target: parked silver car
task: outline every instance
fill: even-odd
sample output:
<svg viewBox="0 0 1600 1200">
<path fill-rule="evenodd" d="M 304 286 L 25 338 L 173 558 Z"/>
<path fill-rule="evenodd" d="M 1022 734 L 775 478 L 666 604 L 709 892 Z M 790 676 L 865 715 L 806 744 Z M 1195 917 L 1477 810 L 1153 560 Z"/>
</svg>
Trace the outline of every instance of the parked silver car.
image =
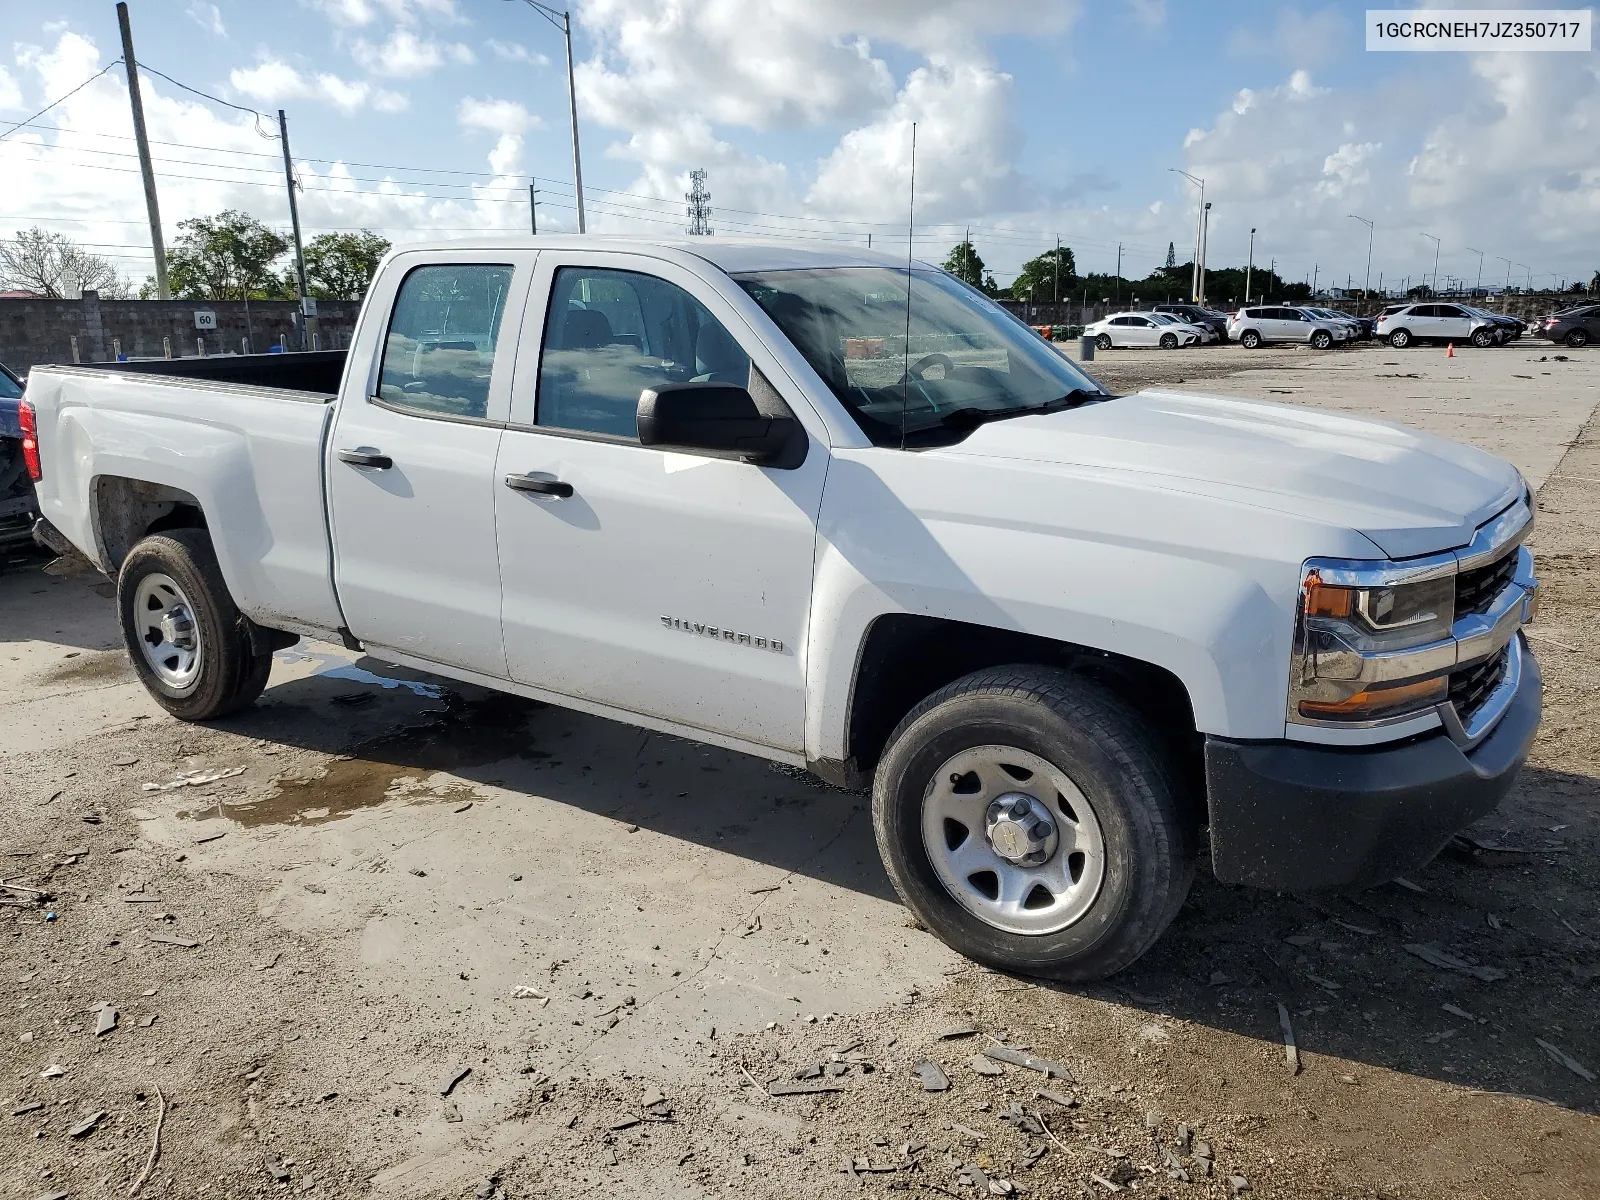
<svg viewBox="0 0 1600 1200">
<path fill-rule="evenodd" d="M 1445 341 L 1464 344 L 1469 341 L 1476 347 L 1487 348 L 1500 341 L 1500 330 L 1494 318 L 1457 304 L 1441 303 L 1418 303 L 1384 311 L 1375 329 L 1375 335 L 1399 350 L 1417 341 Z"/>
<path fill-rule="evenodd" d="M 1345 323 L 1315 317 L 1309 310 L 1285 306 L 1255 306 L 1240 309 L 1231 318 L 1229 328 L 1230 337 L 1248 350 L 1271 342 L 1296 342 L 1308 344 L 1318 349 L 1327 349 L 1347 339 Z"/>
</svg>

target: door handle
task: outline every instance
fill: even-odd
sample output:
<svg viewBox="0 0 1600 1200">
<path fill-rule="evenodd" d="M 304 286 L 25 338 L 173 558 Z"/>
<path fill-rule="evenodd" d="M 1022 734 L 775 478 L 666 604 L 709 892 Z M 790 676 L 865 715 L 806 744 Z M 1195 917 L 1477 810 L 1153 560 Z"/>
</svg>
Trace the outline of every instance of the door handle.
<svg viewBox="0 0 1600 1200">
<path fill-rule="evenodd" d="M 339 449 L 336 453 L 339 460 L 352 466 L 386 470 L 393 466 L 392 458 L 371 447 L 364 446 L 351 449 L 347 448 Z"/>
<path fill-rule="evenodd" d="M 575 492 L 571 484 L 556 480 L 525 475 L 512 474 L 505 477 L 504 484 L 511 489 L 559 498 L 570 498 Z"/>
</svg>

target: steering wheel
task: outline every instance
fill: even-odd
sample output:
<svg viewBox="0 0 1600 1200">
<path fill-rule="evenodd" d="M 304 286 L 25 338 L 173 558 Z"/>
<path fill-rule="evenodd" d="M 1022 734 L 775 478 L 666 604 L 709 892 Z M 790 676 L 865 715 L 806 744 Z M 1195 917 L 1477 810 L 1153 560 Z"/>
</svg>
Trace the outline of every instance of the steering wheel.
<svg viewBox="0 0 1600 1200">
<path fill-rule="evenodd" d="M 927 377 L 925 373 L 928 368 L 941 365 L 943 372 L 938 378 L 942 379 L 949 378 L 955 369 L 955 364 L 950 357 L 942 353 L 934 352 L 921 358 L 912 364 L 908 368 L 896 382 L 903 383 L 912 378 L 924 381 Z"/>
</svg>

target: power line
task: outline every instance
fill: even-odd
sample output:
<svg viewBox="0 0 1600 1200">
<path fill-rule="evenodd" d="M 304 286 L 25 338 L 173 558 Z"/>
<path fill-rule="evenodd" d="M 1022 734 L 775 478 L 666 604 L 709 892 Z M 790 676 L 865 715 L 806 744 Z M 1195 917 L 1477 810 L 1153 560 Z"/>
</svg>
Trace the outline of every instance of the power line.
<svg viewBox="0 0 1600 1200">
<path fill-rule="evenodd" d="M 121 64 L 123 60 L 119 57 L 106 65 L 94 75 L 67 93 L 23 121 L 13 124 L 11 128 L 0 134 L 0 141 L 19 129 L 30 124 L 38 117 L 43 115 L 72 97 L 115 67 Z"/>
</svg>

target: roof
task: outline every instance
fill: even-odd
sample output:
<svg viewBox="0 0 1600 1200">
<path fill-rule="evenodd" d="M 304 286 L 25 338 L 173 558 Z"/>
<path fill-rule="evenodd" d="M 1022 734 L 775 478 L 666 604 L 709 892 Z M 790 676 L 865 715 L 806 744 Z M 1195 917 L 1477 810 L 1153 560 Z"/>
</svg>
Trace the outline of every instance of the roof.
<svg viewBox="0 0 1600 1200">
<path fill-rule="evenodd" d="M 396 246 L 398 251 L 443 250 L 451 247 L 481 249 L 580 249 L 615 252 L 667 252 L 668 258 L 675 253 L 697 257 L 729 273 L 756 271 L 850 267 L 879 267 L 904 268 L 905 256 L 885 253 L 859 246 L 804 239 L 696 237 L 663 238 L 555 234 L 551 235 L 511 235 L 463 240 L 430 239 Z"/>
</svg>

